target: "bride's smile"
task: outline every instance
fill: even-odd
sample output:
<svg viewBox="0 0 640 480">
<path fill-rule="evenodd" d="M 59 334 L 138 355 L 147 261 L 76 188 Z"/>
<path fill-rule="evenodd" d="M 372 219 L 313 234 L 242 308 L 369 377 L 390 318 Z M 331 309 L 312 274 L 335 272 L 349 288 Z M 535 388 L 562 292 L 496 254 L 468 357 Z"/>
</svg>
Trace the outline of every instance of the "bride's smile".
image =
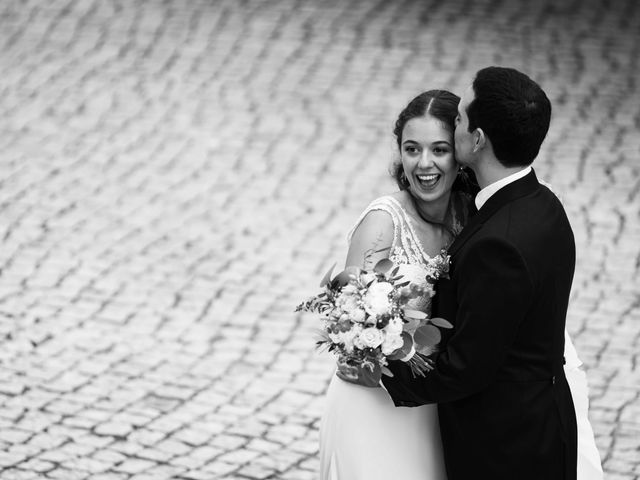
<svg viewBox="0 0 640 480">
<path fill-rule="evenodd" d="M 429 189 L 433 188 L 441 177 L 441 175 L 437 174 L 416 174 L 416 177 L 421 186 L 425 188 L 425 189 Z"/>
<path fill-rule="evenodd" d="M 415 199 L 417 206 L 425 217 L 443 219 L 448 204 L 451 188 L 456 178 L 457 172 L 457 166 L 454 155 L 453 134 L 441 121 L 430 115 L 410 119 L 406 124 L 402 133 L 401 154 L 402 166 L 408 181 L 410 190 Z"/>
</svg>

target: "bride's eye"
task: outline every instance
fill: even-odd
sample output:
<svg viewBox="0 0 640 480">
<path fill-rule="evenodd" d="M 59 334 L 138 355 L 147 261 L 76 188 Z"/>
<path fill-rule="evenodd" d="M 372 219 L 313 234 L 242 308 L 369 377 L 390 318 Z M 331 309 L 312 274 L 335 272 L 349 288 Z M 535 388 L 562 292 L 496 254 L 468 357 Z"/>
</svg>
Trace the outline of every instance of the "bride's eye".
<svg viewBox="0 0 640 480">
<path fill-rule="evenodd" d="M 413 146 L 405 146 L 405 149 L 404 149 L 407 154 L 412 155 L 416 154 L 420 151 L 419 150 L 417 147 Z"/>
</svg>

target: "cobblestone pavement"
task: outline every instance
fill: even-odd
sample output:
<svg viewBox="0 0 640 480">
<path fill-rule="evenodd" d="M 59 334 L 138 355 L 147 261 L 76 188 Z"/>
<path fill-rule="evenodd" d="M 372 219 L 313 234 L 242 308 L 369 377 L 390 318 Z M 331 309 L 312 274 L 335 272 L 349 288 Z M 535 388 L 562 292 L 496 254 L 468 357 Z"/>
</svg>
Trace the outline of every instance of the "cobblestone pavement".
<svg viewBox="0 0 640 480">
<path fill-rule="evenodd" d="M 316 290 L 318 278 L 333 261 L 342 262 L 346 251 L 345 234 L 363 207 L 374 197 L 394 188 L 386 172 L 393 155 L 391 128 L 400 109 L 418 92 L 438 86 L 462 92 L 478 68 L 491 64 L 512 65 L 540 80 L 555 105 L 552 129 L 536 164 L 538 172 L 562 195 L 578 240 L 578 264 L 568 324 L 591 381 L 591 417 L 608 480 L 640 479 L 640 303 L 638 273 L 640 266 L 640 67 L 640 8 L 634 0 L 539 1 L 315 1 L 4 0 L 0 9 L 0 479 L 313 479 L 317 468 L 317 438 L 324 391 L 332 374 L 333 358 L 313 350 L 314 319 L 292 313 L 296 303 Z"/>
</svg>

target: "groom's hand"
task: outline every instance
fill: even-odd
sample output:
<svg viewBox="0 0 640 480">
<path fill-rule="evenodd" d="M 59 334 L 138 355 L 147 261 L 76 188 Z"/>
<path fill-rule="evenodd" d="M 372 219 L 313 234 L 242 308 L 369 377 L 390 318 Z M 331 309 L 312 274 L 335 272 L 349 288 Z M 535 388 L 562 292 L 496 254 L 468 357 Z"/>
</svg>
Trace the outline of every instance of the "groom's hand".
<svg viewBox="0 0 640 480">
<path fill-rule="evenodd" d="M 344 359 L 339 358 L 337 362 L 337 368 L 336 375 L 344 381 L 355 384 L 367 387 L 374 388 L 380 387 L 380 383 L 379 378 L 380 376 L 379 367 L 375 368 L 373 372 L 366 372 L 360 367 L 349 365 Z"/>
</svg>

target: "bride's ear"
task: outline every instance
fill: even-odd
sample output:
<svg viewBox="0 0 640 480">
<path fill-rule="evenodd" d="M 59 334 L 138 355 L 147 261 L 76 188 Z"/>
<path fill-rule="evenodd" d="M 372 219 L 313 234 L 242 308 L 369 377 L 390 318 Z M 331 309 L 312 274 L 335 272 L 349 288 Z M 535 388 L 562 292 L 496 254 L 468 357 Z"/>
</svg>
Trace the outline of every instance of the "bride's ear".
<svg viewBox="0 0 640 480">
<path fill-rule="evenodd" d="M 487 139 L 484 132 L 481 128 L 478 128 L 473 132 L 474 138 L 473 152 L 476 153 L 484 148 L 487 142 Z"/>
</svg>

